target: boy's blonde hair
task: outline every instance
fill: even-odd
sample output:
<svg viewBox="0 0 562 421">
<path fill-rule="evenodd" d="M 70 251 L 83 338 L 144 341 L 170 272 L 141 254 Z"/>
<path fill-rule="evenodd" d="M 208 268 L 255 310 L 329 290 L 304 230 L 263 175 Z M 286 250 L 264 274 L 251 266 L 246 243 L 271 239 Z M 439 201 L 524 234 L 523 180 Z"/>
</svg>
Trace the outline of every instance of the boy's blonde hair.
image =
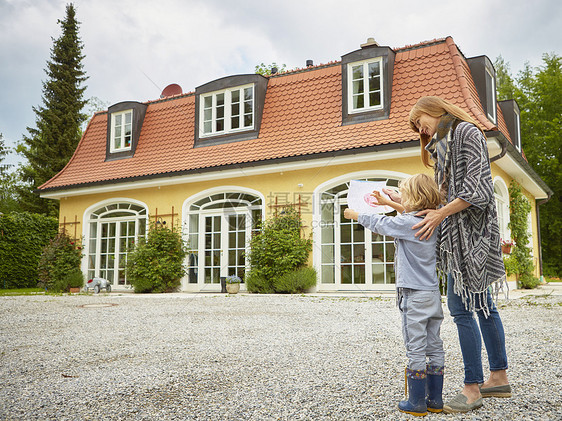
<svg viewBox="0 0 562 421">
<path fill-rule="evenodd" d="M 435 209 L 444 201 L 437 185 L 433 178 L 425 174 L 416 174 L 404 180 L 400 184 L 400 190 L 402 197 L 401 203 L 406 208 L 412 211 L 416 211 L 426 209 Z"/>
</svg>

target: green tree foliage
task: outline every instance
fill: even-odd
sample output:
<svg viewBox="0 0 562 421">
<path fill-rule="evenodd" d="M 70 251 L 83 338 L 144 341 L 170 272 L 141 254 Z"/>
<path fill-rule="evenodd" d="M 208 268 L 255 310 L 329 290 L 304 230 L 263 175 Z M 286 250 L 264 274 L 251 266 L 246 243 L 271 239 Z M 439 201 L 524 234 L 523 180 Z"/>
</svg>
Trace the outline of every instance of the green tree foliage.
<svg viewBox="0 0 562 421">
<path fill-rule="evenodd" d="M 78 244 L 65 233 L 58 233 L 45 247 L 38 262 L 39 284 L 40 286 L 54 292 L 67 292 L 69 287 L 74 286 L 80 287 L 83 286 L 83 278 L 80 271 L 80 265 L 82 254 L 82 245 Z M 80 272 L 81 283 L 75 285 L 73 281 Z"/>
<path fill-rule="evenodd" d="M 38 263 L 43 249 L 57 233 L 58 227 L 58 220 L 47 216 L 23 212 L 0 215 L 0 288 L 25 288 L 38 286 Z"/>
<path fill-rule="evenodd" d="M 127 260 L 127 278 L 137 293 L 156 292 L 154 293 L 171 292 L 177 290 L 185 273 L 183 264 L 186 254 L 186 249 L 183 243 L 181 236 L 177 231 L 162 227 L 151 226 L 146 239 L 141 238 L 132 252 L 129 253 Z"/>
<path fill-rule="evenodd" d="M 255 72 L 256 74 L 260 74 L 265 76 L 273 74 L 272 73 L 272 69 L 275 68 L 277 69 L 277 73 L 285 72 L 286 70 L 286 64 L 278 65 L 278 64 L 274 62 L 271 64 L 267 65 L 263 63 L 259 63 L 261 64 L 255 66 Z"/>
<path fill-rule="evenodd" d="M 20 168 L 22 179 L 31 184 L 31 189 L 35 189 L 58 173 L 70 159 L 81 137 L 81 126 L 87 116 L 81 112 L 86 102 L 82 97 L 86 87 L 81 85 L 87 80 L 83 67 L 82 61 L 84 57 L 82 53 L 83 46 L 78 33 L 79 23 L 72 3 L 66 6 L 66 18 L 58 21 L 62 29 L 62 35 L 54 41 L 46 71 L 48 78 L 43 84 L 42 106 L 32 108 L 36 115 L 36 128 L 27 128 L 29 133 L 17 147 L 17 151 L 27 159 L 27 163 Z M 29 189 L 23 187 L 20 191 L 21 200 L 26 210 L 55 216 L 58 211 L 58 202 L 40 198 Z"/>
<path fill-rule="evenodd" d="M 9 148 L 6 148 L 2 134 L 0 132 L 0 213 L 7 213 L 19 210 L 19 208 L 16 196 L 16 183 L 17 177 L 15 173 L 11 171 L 10 165 L 3 164 L 4 159 L 9 152 Z"/>
<path fill-rule="evenodd" d="M 307 262 L 309 254 L 312 249 L 312 242 L 310 238 L 305 239 L 301 237 L 302 222 L 297 212 L 291 208 L 286 211 L 262 223 L 260 232 L 252 237 L 248 258 L 251 268 L 245 280 L 249 292 L 270 293 L 276 292 L 275 286 L 276 280 L 287 273 L 304 266 Z"/>
<path fill-rule="evenodd" d="M 543 55 L 543 62 L 541 66 L 532 69 L 528 62 L 515 79 L 509 74 L 509 66 L 499 57 L 495 64 L 497 73 L 501 76 L 498 80 L 498 99 L 515 99 L 520 107 L 521 115 L 521 136 L 522 146 L 529 163 L 553 191 L 553 195 L 548 202 L 540 206 L 540 217 L 541 243 L 544 274 L 548 276 L 562 276 L 562 169 L 560 165 L 562 157 L 562 58 L 554 53 Z"/>
</svg>

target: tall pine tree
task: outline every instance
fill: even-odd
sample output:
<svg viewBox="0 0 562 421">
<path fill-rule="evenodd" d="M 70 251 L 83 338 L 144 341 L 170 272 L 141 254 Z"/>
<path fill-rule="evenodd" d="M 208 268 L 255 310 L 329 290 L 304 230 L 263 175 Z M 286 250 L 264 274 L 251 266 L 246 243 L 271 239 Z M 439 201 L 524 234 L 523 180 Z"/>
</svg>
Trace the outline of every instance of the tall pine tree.
<svg viewBox="0 0 562 421">
<path fill-rule="evenodd" d="M 42 106 L 33 107 L 36 117 L 36 128 L 27 128 L 29 135 L 23 137 L 23 142 L 18 145 L 17 151 L 25 156 L 28 162 L 20 168 L 22 179 L 29 183 L 29 188 L 20 189 L 21 206 L 28 211 L 58 216 L 58 202 L 40 198 L 32 191 L 51 178 L 63 168 L 72 156 L 81 136 L 81 125 L 87 117 L 82 111 L 86 101 L 82 98 L 86 87 L 82 85 L 87 79 L 82 62 L 84 55 L 82 54 L 83 44 L 79 36 L 79 23 L 76 19 L 76 11 L 72 3 L 66 6 L 66 18 L 58 21 L 62 29 L 62 35 L 53 42 L 50 59 L 47 63 L 46 73 L 48 78 L 43 84 Z"/>
</svg>

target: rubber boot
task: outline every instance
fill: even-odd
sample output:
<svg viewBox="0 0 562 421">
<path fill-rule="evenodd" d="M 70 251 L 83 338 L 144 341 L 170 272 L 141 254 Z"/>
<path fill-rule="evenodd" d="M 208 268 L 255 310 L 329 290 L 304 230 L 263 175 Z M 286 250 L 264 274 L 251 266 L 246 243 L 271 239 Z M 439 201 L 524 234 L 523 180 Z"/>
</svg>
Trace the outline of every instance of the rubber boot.
<svg viewBox="0 0 562 421">
<path fill-rule="evenodd" d="M 416 416 L 423 416 L 427 415 L 427 409 L 425 397 L 426 385 L 427 381 L 426 374 L 426 370 L 414 370 L 406 369 L 406 375 L 408 394 L 408 400 L 401 401 L 398 406 L 400 411 Z"/>
<path fill-rule="evenodd" d="M 426 400 L 427 410 L 434 413 L 439 413 L 443 411 L 442 388 L 443 390 L 443 376 L 444 366 L 436 366 L 428 365 L 426 375 L 427 373 L 427 389 Z"/>
</svg>

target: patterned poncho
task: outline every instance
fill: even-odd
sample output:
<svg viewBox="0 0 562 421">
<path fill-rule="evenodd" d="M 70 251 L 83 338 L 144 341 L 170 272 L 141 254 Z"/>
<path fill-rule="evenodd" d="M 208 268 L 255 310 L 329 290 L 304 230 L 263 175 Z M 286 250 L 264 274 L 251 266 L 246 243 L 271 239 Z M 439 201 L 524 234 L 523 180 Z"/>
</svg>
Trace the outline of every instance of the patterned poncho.
<svg viewBox="0 0 562 421">
<path fill-rule="evenodd" d="M 488 288 L 493 284 L 499 289 L 505 282 L 505 269 L 501 252 L 499 228 L 489 159 L 485 138 L 481 131 L 471 123 L 455 121 L 447 115 L 442 118 L 439 129 L 427 148 L 436 162 L 435 169 L 436 181 L 444 183 L 448 193 L 448 203 L 458 197 L 473 205 L 457 213 L 449 216 L 441 224 L 441 232 L 437 242 L 437 266 L 441 274 L 451 274 L 454 282 L 454 292 L 461 297 L 467 309 L 473 311 L 483 310 L 485 315 L 489 314 L 486 297 Z M 441 156 L 438 160 L 438 151 Z"/>
</svg>

